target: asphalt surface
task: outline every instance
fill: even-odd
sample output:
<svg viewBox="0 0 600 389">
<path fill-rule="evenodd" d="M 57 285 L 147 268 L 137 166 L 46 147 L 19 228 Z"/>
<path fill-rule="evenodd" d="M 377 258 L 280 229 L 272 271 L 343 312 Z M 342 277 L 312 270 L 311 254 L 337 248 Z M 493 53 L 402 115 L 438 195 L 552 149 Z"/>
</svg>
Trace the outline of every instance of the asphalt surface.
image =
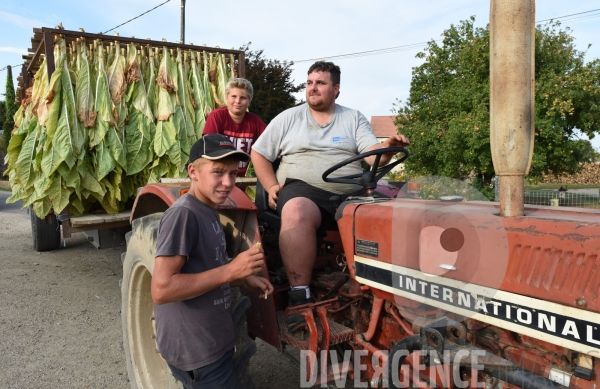
<svg viewBox="0 0 600 389">
<path fill-rule="evenodd" d="M 22 213 L 27 214 L 26 210 L 21 211 L 22 201 L 17 201 L 16 203 L 6 204 L 6 200 L 11 196 L 11 192 L 4 190 L 0 189 L 0 213 L 5 214 L 20 214 Z"/>
</svg>

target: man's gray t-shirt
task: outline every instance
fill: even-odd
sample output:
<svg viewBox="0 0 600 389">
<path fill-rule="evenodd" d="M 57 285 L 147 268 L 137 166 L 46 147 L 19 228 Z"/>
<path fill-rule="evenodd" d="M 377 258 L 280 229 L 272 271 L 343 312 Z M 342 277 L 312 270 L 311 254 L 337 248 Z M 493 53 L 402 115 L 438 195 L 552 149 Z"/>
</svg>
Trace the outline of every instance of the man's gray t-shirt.
<svg viewBox="0 0 600 389">
<path fill-rule="evenodd" d="M 154 306 L 158 349 L 165 360 L 172 365 L 184 371 L 190 371 L 207 365 L 218 360 L 235 345 L 233 321 L 231 317 L 230 284 L 224 284 L 195 298 L 179 302 L 173 302 Z M 200 273 L 227 264 L 226 243 L 218 212 L 190 194 L 185 194 L 172 205 L 164 214 L 161 220 L 159 229 L 156 256 L 167 256 L 180 255 L 188 257 L 180 273 Z"/>
<path fill-rule="evenodd" d="M 330 122 L 323 126 L 319 125 L 312 116 L 308 104 L 302 105 L 286 110 L 273 119 L 252 148 L 271 162 L 281 155 L 282 159 L 276 174 L 279 183 L 284 185 L 286 178 L 299 179 L 315 187 L 338 194 L 348 194 L 361 188 L 357 186 L 345 184 L 326 183 L 322 179 L 323 172 L 332 166 L 346 159 L 356 156 L 378 143 L 366 118 L 359 111 L 347 108 L 336 104 L 334 114 Z M 331 177 L 344 176 L 363 172 L 359 160 L 335 172 Z"/>
</svg>

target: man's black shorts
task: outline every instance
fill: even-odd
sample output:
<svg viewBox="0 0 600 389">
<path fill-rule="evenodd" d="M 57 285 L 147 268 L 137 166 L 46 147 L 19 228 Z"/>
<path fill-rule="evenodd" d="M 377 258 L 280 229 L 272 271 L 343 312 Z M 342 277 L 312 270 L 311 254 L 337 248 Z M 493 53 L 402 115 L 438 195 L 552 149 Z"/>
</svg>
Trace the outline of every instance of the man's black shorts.
<svg viewBox="0 0 600 389">
<path fill-rule="evenodd" d="M 323 233 L 335 224 L 335 214 L 336 210 L 333 204 L 329 199 L 337 194 L 314 187 L 301 180 L 287 178 L 283 187 L 278 194 L 277 207 L 277 212 L 281 215 L 282 209 L 286 202 L 294 198 L 299 197 L 307 198 L 314 202 L 319 208 L 322 220 L 319 232 Z"/>
</svg>

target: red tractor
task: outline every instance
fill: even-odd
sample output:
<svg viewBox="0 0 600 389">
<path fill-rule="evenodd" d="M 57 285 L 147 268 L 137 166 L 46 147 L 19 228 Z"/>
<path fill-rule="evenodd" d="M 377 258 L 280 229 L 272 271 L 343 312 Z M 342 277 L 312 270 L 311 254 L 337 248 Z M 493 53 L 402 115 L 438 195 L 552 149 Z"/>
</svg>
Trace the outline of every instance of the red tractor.
<svg viewBox="0 0 600 389">
<path fill-rule="evenodd" d="M 529 168 L 533 140 L 532 37 L 534 14 L 532 1 L 491 0 L 491 136 L 495 168 L 500 177 L 500 202 L 461 201 L 461 197 L 437 197 L 433 202 L 416 198 L 417 186 L 399 188 L 379 180 L 393 166 L 374 167 L 360 176 L 338 177 L 331 173 L 351 160 L 335 165 L 324 174 L 324 180 L 359 183 L 365 193 L 339 201 L 336 218 L 337 226 L 321 239 L 311 287 L 316 302 L 286 310 L 288 285 L 278 248 L 279 216 L 267 209 L 264 191 L 258 185 L 256 205 L 238 188 L 219 210 L 231 258 L 261 241 L 268 260 L 261 274 L 271 279 L 276 291 L 265 301 L 254 294 L 233 296 L 233 314 L 238 332 L 238 344 L 234 362 L 247 387 L 247 365 L 255 349 L 251 338 L 258 337 L 282 351 L 287 347 L 305 350 L 302 381 L 312 383 L 331 383 L 344 377 L 370 383 L 372 387 L 415 387 L 556 388 L 563 387 L 596 389 L 600 338 L 600 211 L 537 206 L 523 207 L 523 176 Z M 140 189 L 131 217 L 133 228 L 124 257 L 122 308 L 124 343 L 131 388 L 175 387 L 176 383 L 156 349 L 150 283 L 152 276 L 156 236 L 161 213 L 189 188 L 185 184 L 153 184 Z M 306 317 L 306 325 L 292 332 L 286 324 L 286 314 L 296 313 Z M 391 151 L 383 148 L 368 155 Z M 356 368 L 359 356 L 363 368 Z M 356 360 L 346 364 L 348 355 Z"/>
</svg>

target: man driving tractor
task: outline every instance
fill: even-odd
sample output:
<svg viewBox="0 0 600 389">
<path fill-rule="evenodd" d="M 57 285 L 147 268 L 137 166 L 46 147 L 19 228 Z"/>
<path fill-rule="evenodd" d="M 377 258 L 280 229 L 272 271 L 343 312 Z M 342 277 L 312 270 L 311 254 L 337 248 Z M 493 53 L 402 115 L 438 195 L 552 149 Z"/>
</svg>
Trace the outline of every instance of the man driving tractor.
<svg viewBox="0 0 600 389">
<path fill-rule="evenodd" d="M 252 161 L 258 178 L 268 194 L 269 207 L 278 212 L 281 217 L 279 244 L 282 258 L 291 288 L 288 295 L 290 307 L 313 302 L 309 287 L 317 251 L 317 233 L 324 233 L 324 228 L 334 220 L 335 209 L 329 198 L 335 195 L 347 195 L 361 189 L 354 185 L 323 182 L 322 175 L 327 167 L 359 154 L 384 147 L 403 147 L 411 144 L 404 135 L 395 135 L 380 144 L 375 136 L 367 119 L 359 111 L 338 105 L 335 101 L 340 92 L 340 67 L 330 62 L 317 61 L 309 68 L 306 89 L 306 104 L 286 110 L 273 119 L 252 148 Z M 340 175 L 362 173 L 361 162 L 357 161 L 339 170 Z M 382 155 L 380 166 L 387 164 L 396 152 Z M 305 320 L 296 314 L 288 318 L 288 323 L 292 324 Z M 281 157 L 281 162 L 276 174 L 271 163 Z M 364 159 L 372 166 L 375 161 L 375 155 Z"/>
</svg>

